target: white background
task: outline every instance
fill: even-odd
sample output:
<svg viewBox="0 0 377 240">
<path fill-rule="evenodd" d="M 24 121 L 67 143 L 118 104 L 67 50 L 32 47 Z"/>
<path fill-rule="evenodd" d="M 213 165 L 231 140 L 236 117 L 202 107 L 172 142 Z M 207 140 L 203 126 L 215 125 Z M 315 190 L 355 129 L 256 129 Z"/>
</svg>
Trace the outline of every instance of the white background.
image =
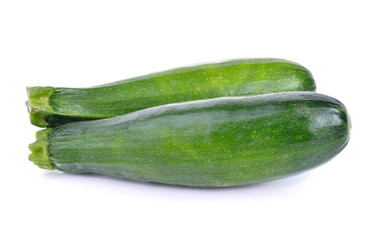
<svg viewBox="0 0 377 240">
<path fill-rule="evenodd" d="M 270 1 L 194 1 L 77 1 L 24 1 L 0 1 L 0 55 L 1 139 L 0 239 L 268 239 L 377 239 L 376 226 L 377 207 L 376 186 L 377 181 L 376 146 L 377 18 L 375 1 L 330 1 Z M 200 189 L 141 183 L 91 175 L 72 175 L 39 169 L 28 161 L 28 144 L 34 141 L 34 134 L 38 129 L 30 124 L 25 106 L 26 86 L 47 85 L 66 87 L 87 87 L 172 68 L 188 65 L 237 58 L 254 58 L 258 57 L 284 58 L 300 63 L 311 70 L 317 82 L 317 91 L 340 99 L 346 105 L 351 115 L 353 127 L 350 142 L 346 149 L 326 165 L 301 175 L 269 183 L 226 189 Z"/>
</svg>

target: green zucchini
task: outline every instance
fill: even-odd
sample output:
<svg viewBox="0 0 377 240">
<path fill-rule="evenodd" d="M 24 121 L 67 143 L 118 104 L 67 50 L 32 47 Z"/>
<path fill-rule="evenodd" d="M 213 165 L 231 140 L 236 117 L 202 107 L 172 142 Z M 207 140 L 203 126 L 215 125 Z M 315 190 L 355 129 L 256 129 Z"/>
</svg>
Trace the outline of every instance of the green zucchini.
<svg viewBox="0 0 377 240">
<path fill-rule="evenodd" d="M 336 99 L 320 94 L 309 92 L 291 92 L 242 97 L 228 97 L 164 105 L 155 107 L 108 119 L 68 123 L 52 129 L 48 128 L 37 133 L 37 141 L 30 145 L 31 154 L 29 159 L 41 168 L 56 169 L 70 173 L 94 173 L 142 181 L 201 187 L 220 187 L 241 185 L 273 180 L 293 175 L 320 165 L 337 155 L 348 143 L 350 131 L 350 124 L 347 111 L 343 104 Z"/>
<path fill-rule="evenodd" d="M 295 91 L 315 91 L 315 82 L 310 72 L 300 65 L 282 59 L 244 59 L 180 68 L 129 79 L 101 86 L 89 88 L 65 88 L 43 87 L 31 87 L 27 88 L 29 99 L 27 103 L 30 114 L 31 124 L 42 127 L 52 127 L 74 121 L 108 118 L 123 115 L 135 111 L 164 104 L 220 97 L 255 95 L 269 93 Z"/>
</svg>

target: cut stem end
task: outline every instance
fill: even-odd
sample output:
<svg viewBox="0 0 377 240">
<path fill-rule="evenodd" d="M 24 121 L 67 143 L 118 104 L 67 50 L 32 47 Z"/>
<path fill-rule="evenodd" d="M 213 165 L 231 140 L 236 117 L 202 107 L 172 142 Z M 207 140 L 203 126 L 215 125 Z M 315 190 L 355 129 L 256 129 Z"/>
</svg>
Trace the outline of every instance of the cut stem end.
<svg viewBox="0 0 377 240">
<path fill-rule="evenodd" d="M 33 125 L 41 127 L 46 127 L 47 125 L 45 118 L 47 115 L 51 115 L 53 114 L 53 110 L 51 106 L 49 104 L 49 100 L 52 94 L 54 93 L 55 89 L 52 87 L 27 87 L 28 99 L 26 103 L 28 110 L 30 114 L 30 120 Z"/>
<path fill-rule="evenodd" d="M 51 161 L 48 153 L 47 144 L 48 134 L 51 130 L 51 128 L 47 128 L 39 131 L 36 134 L 36 141 L 33 143 L 29 145 L 29 148 L 32 153 L 29 156 L 29 160 L 31 161 L 39 167 L 43 169 L 47 169 L 50 170 L 55 169 Z"/>
</svg>

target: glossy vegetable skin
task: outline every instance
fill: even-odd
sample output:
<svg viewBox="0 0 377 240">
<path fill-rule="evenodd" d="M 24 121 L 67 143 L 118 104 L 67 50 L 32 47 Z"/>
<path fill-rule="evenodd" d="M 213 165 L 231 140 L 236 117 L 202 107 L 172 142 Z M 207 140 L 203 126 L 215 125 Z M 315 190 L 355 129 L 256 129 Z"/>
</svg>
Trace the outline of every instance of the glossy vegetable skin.
<svg viewBox="0 0 377 240">
<path fill-rule="evenodd" d="M 42 127 L 50 126 L 51 127 L 74 121 L 108 118 L 123 115 L 134 111 L 165 104 L 195 100 L 221 97 L 254 95 L 279 92 L 300 91 L 315 91 L 315 82 L 310 72 L 300 65 L 289 61 L 278 59 L 244 59 L 180 68 L 147 75 L 92 88 L 65 88 L 43 87 L 31 87 L 27 88 L 29 99 L 27 103 L 32 124 Z"/>
<path fill-rule="evenodd" d="M 36 142 L 30 145 L 32 152 L 29 159 L 42 168 L 55 169 L 71 173 L 94 173 L 142 181 L 201 187 L 220 187 L 240 185 L 262 182 L 290 176 L 321 165 L 338 154 L 349 143 L 350 125 L 347 112 L 343 104 L 333 98 L 319 94 L 307 92 L 293 92 L 244 97 L 221 98 L 165 105 L 134 112 L 126 115 L 109 119 L 70 123 L 51 129 L 44 130 L 38 133 Z"/>
</svg>

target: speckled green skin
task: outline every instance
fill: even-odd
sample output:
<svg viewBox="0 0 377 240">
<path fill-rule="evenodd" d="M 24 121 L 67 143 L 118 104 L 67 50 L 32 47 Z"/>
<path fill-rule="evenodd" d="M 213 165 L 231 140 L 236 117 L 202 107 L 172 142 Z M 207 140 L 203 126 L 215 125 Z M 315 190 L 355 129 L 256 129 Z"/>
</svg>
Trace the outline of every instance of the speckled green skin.
<svg viewBox="0 0 377 240">
<path fill-rule="evenodd" d="M 48 136 L 48 153 L 53 166 L 61 171 L 73 173 L 95 173 L 137 180 L 200 187 L 219 187 L 249 184 L 277 179 L 296 174 L 322 164 L 337 155 L 346 145 L 349 139 L 350 129 L 347 111 L 343 105 L 335 99 L 324 95 L 307 92 L 293 92 L 262 95 L 250 97 L 239 97 L 221 98 L 165 105 L 139 111 L 115 118 L 91 121 L 70 123 L 52 129 Z"/>
<path fill-rule="evenodd" d="M 298 91 L 315 91 L 315 82 L 310 72 L 300 65 L 282 59 L 244 59 L 180 68 L 143 76 L 97 87 L 80 89 L 72 88 L 54 88 L 54 92 L 49 96 L 49 102 L 43 105 L 50 105 L 52 112 L 49 107 L 44 111 L 40 104 L 32 105 L 31 109 L 37 109 L 31 115 L 32 123 L 41 127 L 50 126 L 57 126 L 67 122 L 85 120 L 107 118 L 123 115 L 135 111 L 164 104 L 220 97 L 255 95 L 268 93 Z M 33 102 L 33 94 L 29 94 L 30 102 Z M 37 86 L 31 92 L 40 92 Z M 39 115 L 45 117 L 39 120 Z M 33 121 L 33 114 L 37 116 Z"/>
</svg>

